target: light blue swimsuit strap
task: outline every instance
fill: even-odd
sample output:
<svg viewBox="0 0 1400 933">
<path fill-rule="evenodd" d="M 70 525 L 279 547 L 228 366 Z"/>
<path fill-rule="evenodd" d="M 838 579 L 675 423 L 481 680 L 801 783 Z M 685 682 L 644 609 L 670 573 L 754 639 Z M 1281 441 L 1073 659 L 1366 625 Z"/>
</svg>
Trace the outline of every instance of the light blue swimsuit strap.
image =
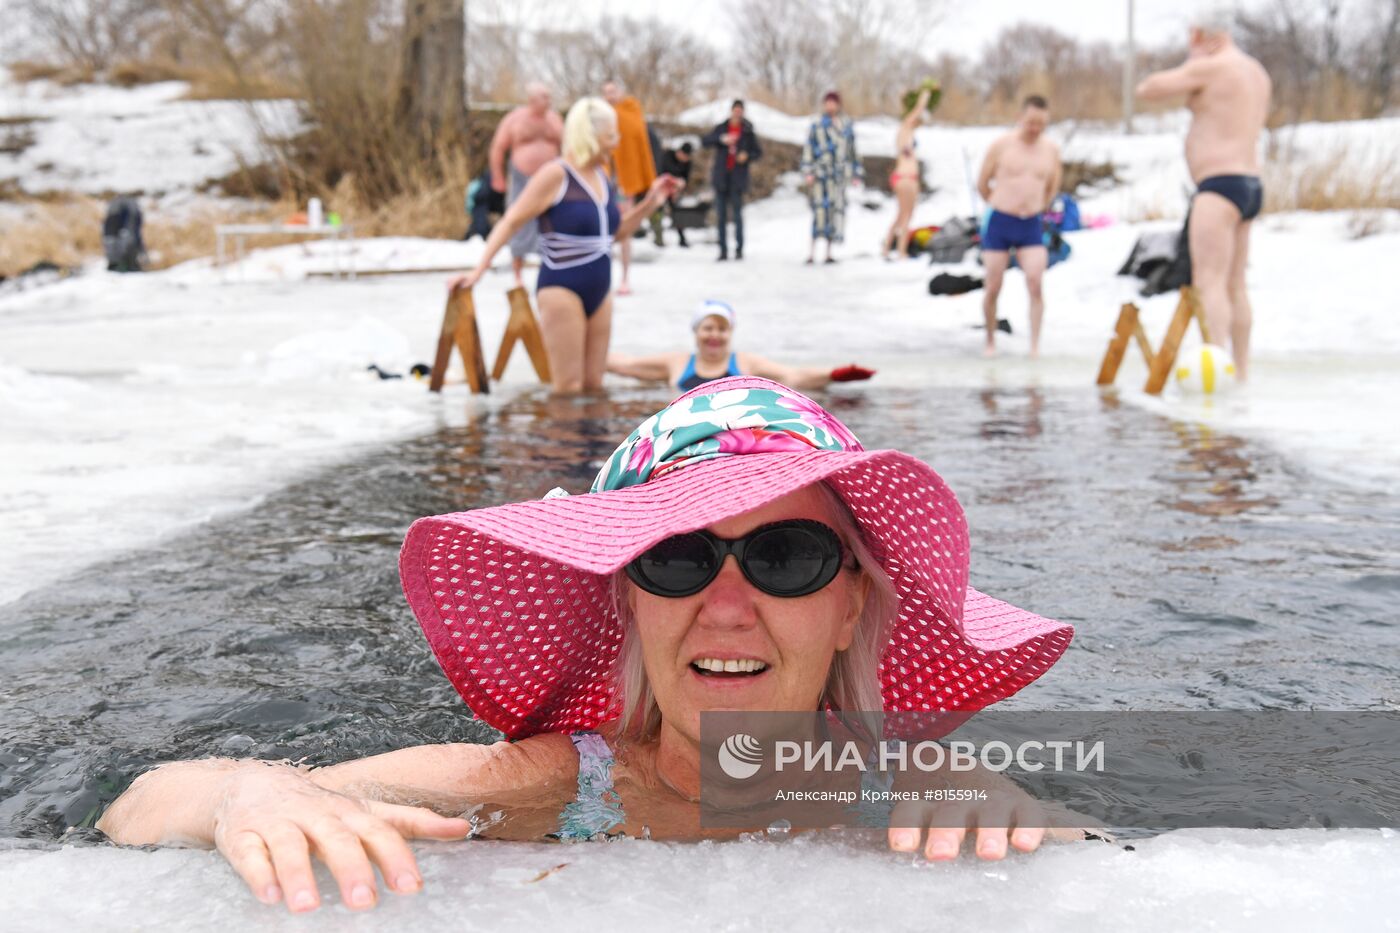
<svg viewBox="0 0 1400 933">
<path fill-rule="evenodd" d="M 688 380 L 695 375 L 696 354 L 692 353 L 687 362 L 686 366 L 678 380 L 677 385 L 681 388 L 685 388 Z"/>
<path fill-rule="evenodd" d="M 606 835 L 612 830 L 623 825 L 626 820 L 619 797 L 613 788 L 612 773 L 614 756 L 605 739 L 596 732 L 588 731 L 571 734 L 571 739 L 579 755 L 578 785 L 576 798 L 566 805 L 560 816 L 560 830 L 556 835 L 560 840 L 583 841 Z"/>
</svg>

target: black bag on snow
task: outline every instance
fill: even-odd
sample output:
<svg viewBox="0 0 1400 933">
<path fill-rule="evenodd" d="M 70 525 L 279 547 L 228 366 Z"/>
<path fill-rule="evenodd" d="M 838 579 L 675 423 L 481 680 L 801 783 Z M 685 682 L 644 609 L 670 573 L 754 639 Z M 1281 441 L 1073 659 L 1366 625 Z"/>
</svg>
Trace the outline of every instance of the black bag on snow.
<svg viewBox="0 0 1400 933">
<path fill-rule="evenodd" d="M 109 271 L 124 272 L 141 272 L 145 251 L 142 235 L 142 211 L 134 198 L 118 197 L 109 204 L 103 223 L 103 243 Z"/>
</svg>

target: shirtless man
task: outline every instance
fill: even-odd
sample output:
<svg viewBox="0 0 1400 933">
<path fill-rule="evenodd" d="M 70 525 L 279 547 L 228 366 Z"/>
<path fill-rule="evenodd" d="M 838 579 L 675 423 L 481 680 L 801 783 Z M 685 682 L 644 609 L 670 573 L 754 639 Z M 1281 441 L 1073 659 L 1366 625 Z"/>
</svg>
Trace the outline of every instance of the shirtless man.
<svg viewBox="0 0 1400 933">
<path fill-rule="evenodd" d="M 514 109 L 501 120 L 492 139 L 489 156 L 492 188 L 498 192 L 507 193 L 507 208 L 520 195 L 529 179 L 538 169 L 560 155 L 563 130 L 562 118 L 551 107 L 551 90 L 547 85 L 536 82 L 527 85 L 527 105 Z M 530 253 L 538 251 L 538 231 L 536 222 L 532 220 L 523 227 L 510 242 L 516 286 L 523 286 L 522 274 L 525 258 Z M 507 151 L 510 155 L 507 175 Z"/>
<path fill-rule="evenodd" d="M 1222 347 L 1228 337 L 1240 382 L 1247 378 L 1252 312 L 1244 283 L 1252 221 L 1261 211 L 1263 197 L 1257 141 L 1264 126 L 1271 94 L 1271 80 L 1261 64 L 1234 45 L 1224 18 L 1213 16 L 1200 19 L 1191 29 L 1188 60 L 1179 67 L 1150 75 L 1137 88 L 1137 95 L 1149 101 L 1185 95 L 1193 117 L 1185 144 L 1186 161 L 1197 190 L 1190 211 L 1188 230 L 1193 282 L 1202 302 L 1211 339 Z"/>
<path fill-rule="evenodd" d="M 986 331 L 985 356 L 994 356 L 998 298 L 1010 258 L 1010 249 L 1015 248 L 1017 261 L 1025 274 L 1030 302 L 1030 357 L 1037 357 L 1044 308 L 1042 282 L 1049 254 L 1043 242 L 1041 216 L 1058 192 L 1062 175 L 1059 146 L 1043 136 L 1049 117 L 1047 100 L 1039 95 L 1026 97 L 1016 128 L 993 142 L 985 156 L 978 182 L 978 192 L 993 208 L 981 234 L 981 253 L 985 274 L 983 311 Z"/>
</svg>

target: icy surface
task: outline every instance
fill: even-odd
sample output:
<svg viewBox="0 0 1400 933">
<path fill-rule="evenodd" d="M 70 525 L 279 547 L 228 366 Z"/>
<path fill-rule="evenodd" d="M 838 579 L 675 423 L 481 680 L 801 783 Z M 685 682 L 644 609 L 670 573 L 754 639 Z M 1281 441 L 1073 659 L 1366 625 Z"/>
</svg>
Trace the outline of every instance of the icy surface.
<svg viewBox="0 0 1400 933">
<path fill-rule="evenodd" d="M 1062 845 L 994 864 L 965 857 L 955 863 L 930 864 L 910 855 L 890 853 L 868 838 L 811 837 L 688 845 L 638 841 L 569 845 L 474 842 L 416 846 L 427 887 L 417 897 L 388 896 L 370 913 L 354 915 L 341 905 L 323 874 L 323 908 L 296 918 L 256 902 L 217 854 L 199 851 L 144 851 L 86 847 L 0 853 L 0 895 L 8 931 L 65 928 L 226 930 L 248 928 L 305 930 L 406 929 L 433 924 L 445 929 L 534 931 L 544 929 L 690 930 L 1021 929 L 1080 931 L 1398 929 L 1393 887 L 1378 880 L 1400 874 L 1400 840 L 1393 831 L 1234 831 L 1180 831 L 1132 843 L 1135 851 L 1100 842 Z"/>
</svg>

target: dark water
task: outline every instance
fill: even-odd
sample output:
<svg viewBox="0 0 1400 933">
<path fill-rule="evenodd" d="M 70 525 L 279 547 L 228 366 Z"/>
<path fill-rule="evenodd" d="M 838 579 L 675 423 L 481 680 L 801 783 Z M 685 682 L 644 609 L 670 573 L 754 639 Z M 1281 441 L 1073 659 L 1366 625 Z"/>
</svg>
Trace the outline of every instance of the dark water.
<svg viewBox="0 0 1400 933">
<path fill-rule="evenodd" d="M 639 391 L 581 403 L 517 397 L 466 426 L 430 434 L 289 486 L 252 510 L 98 566 L 0 610 L 0 836 L 54 837 L 90 823 L 96 810 L 151 761 L 216 754 L 335 761 L 423 742 L 490 740 L 492 731 L 472 720 L 437 668 L 399 591 L 395 555 L 407 525 L 418 516 L 539 496 L 556 484 L 580 493 L 619 440 L 667 397 Z M 1077 638 L 1061 664 L 1007 706 L 1052 709 L 1395 709 L 1400 703 L 1400 510 L 1390 497 L 1350 490 L 1296 470 L 1267 447 L 1164 420 L 1083 390 L 873 390 L 825 399 L 868 445 L 899 447 L 933 463 L 959 494 L 973 529 L 973 583 L 979 588 L 1077 626 Z"/>
</svg>

